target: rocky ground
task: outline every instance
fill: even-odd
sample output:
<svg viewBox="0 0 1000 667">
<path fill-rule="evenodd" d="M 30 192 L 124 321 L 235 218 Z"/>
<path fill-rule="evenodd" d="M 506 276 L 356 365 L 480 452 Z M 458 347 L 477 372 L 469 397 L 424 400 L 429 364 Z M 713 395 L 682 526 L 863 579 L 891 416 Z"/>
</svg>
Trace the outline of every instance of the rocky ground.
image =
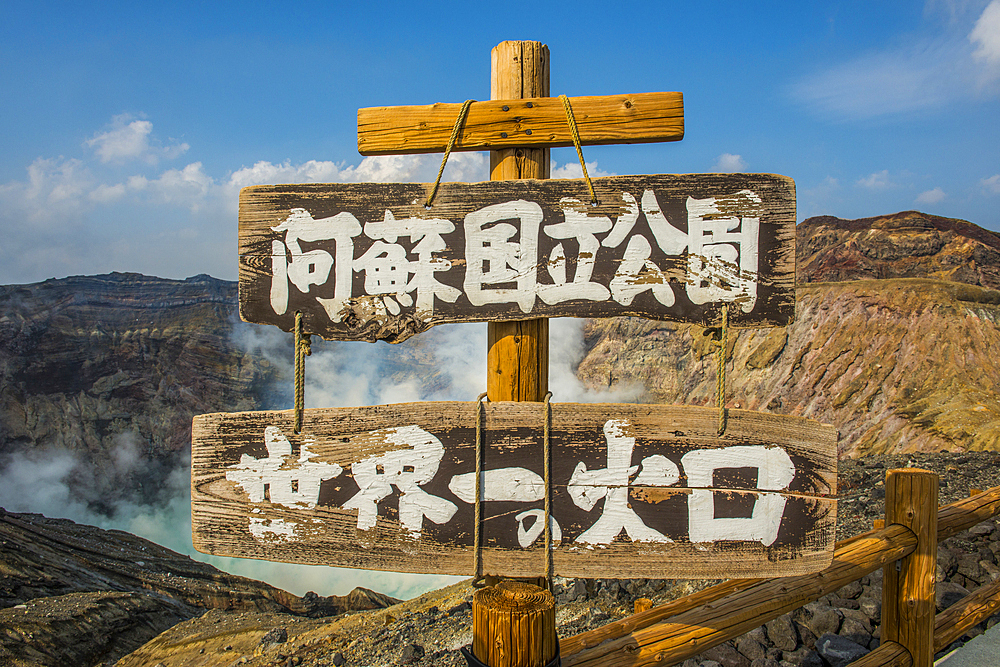
<svg viewBox="0 0 1000 667">
<path fill-rule="evenodd" d="M 180 622 L 202 616 L 208 608 L 232 614 L 245 613 L 285 614 L 297 619 L 329 617 L 351 610 L 383 608 L 399 601 L 359 587 L 346 596 L 323 597 L 312 594 L 300 597 L 258 581 L 229 574 L 128 533 L 102 529 L 34 514 L 9 513 L 0 508 L 0 665 L 7 667 L 51 667 L 92 665 L 115 661 Z"/>
<path fill-rule="evenodd" d="M 283 614 L 207 612 L 203 617 L 182 622 L 116 664 L 120 667 L 238 665 L 322 667 L 343 665 L 375 667 L 400 665 L 456 667 L 466 665 L 457 650 L 471 641 L 471 601 L 474 590 L 468 581 L 380 610 L 347 614 L 331 619 L 315 620 Z M 854 583 L 684 663 L 684 667 L 838 667 L 846 663 L 835 655 L 860 656 L 878 645 L 881 614 L 881 570 Z M 917 467 L 940 473 L 939 503 L 945 504 L 968 496 L 971 490 L 1000 486 L 1000 453 L 915 454 L 842 461 L 838 536 L 839 540 L 870 529 L 874 520 L 884 515 L 884 478 L 886 469 Z M 555 583 L 558 633 L 565 638 L 632 614 L 636 599 L 648 598 L 655 606 L 712 585 L 714 581 L 633 580 L 556 578 Z M 992 519 L 942 543 L 938 556 L 938 610 L 944 609 L 969 592 L 1000 577 L 1000 530 Z M 973 629 L 960 643 L 995 623 L 996 617 Z"/>
</svg>

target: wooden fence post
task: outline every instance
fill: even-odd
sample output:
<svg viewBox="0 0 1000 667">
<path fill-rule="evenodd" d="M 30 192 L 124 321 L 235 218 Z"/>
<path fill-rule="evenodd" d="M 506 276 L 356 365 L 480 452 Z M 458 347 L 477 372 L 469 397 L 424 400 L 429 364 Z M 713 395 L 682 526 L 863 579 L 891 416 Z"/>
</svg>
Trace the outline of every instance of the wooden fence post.
<svg viewBox="0 0 1000 667">
<path fill-rule="evenodd" d="M 493 587 L 478 591 L 473 598 L 473 655 L 489 667 L 543 667 L 556 656 L 558 649 L 555 621 L 555 606 L 552 594 L 543 588 L 525 582 L 502 582 Z M 548 390 L 548 319 L 507 322 L 489 322 L 488 329 L 487 394 L 490 401 L 543 401 Z M 517 99 L 549 96 L 549 53 L 546 45 L 532 41 L 505 41 L 492 50 L 491 99 Z M 491 180 L 541 179 L 549 177 L 549 149 L 512 148 L 490 152 Z"/>
<path fill-rule="evenodd" d="M 917 538 L 917 548 L 910 554 L 884 568 L 881 642 L 892 641 L 904 646 L 910 653 L 913 667 L 929 667 L 933 666 L 935 615 L 935 574 L 937 547 L 938 493 L 938 474 L 918 469 L 889 470 L 886 476 L 885 525 L 901 524 L 913 531 Z"/>
</svg>

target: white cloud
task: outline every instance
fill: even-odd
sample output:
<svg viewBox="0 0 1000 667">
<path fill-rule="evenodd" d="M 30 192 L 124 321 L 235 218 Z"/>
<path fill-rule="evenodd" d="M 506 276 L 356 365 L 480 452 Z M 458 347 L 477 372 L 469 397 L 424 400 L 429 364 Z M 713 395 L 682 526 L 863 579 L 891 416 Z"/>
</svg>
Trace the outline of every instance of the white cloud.
<svg viewBox="0 0 1000 667">
<path fill-rule="evenodd" d="M 893 185 L 890 179 L 888 170 L 881 170 L 883 171 L 873 173 L 856 181 L 856 185 L 870 189 L 884 189 Z"/>
<path fill-rule="evenodd" d="M 747 166 L 741 155 L 727 153 L 723 153 L 717 159 L 712 169 L 717 172 L 730 173 L 745 171 Z"/>
<path fill-rule="evenodd" d="M 114 119 L 111 129 L 95 135 L 88 143 L 95 151 L 84 159 L 39 158 L 28 167 L 25 179 L 0 184 L 0 227 L 11 230 L 0 243 L 0 284 L 33 282 L 51 277 L 125 270 L 178 279 L 201 272 L 227 279 L 236 278 L 236 225 L 239 189 L 248 185 L 315 182 L 431 182 L 437 175 L 442 155 L 379 156 L 363 158 L 357 165 L 313 160 L 300 163 L 260 161 L 227 174 L 209 174 L 202 162 L 194 161 L 181 168 L 157 169 L 156 160 L 166 156 L 168 149 L 156 148 L 150 121 L 121 116 Z M 488 155 L 479 151 L 451 154 L 442 180 L 475 182 L 489 179 Z M 553 165 L 554 176 L 579 176 L 579 164 Z M 594 177 L 610 175 L 591 164 Z"/>
<path fill-rule="evenodd" d="M 569 162 L 562 166 L 557 166 L 556 161 L 551 161 L 550 166 L 550 178 L 557 179 L 578 179 L 583 178 L 583 170 L 579 162 Z M 602 170 L 598 167 L 598 163 L 595 161 L 586 163 L 588 175 L 592 178 L 599 178 L 614 175 L 614 173 Z"/>
<path fill-rule="evenodd" d="M 980 183 L 986 192 L 993 194 L 1000 194 L 1000 174 L 997 174 L 990 177 L 981 179 Z"/>
<path fill-rule="evenodd" d="M 92 138 L 85 141 L 85 145 L 92 148 L 103 163 L 113 162 L 118 163 L 140 159 L 154 165 L 160 158 L 173 159 L 190 149 L 187 143 L 174 144 L 164 147 L 151 144 L 152 123 L 147 120 L 133 120 L 128 113 L 113 117 L 110 130 L 94 134 Z"/>
<path fill-rule="evenodd" d="M 60 158 L 37 158 L 27 169 L 27 179 L 23 181 L 13 181 L 0 185 L 0 220 L 9 221 L 4 248 L 16 247 L 15 241 L 23 236 L 38 238 L 38 234 L 70 225 L 79 219 L 82 210 L 90 209 L 89 205 L 81 207 L 80 202 L 95 185 L 96 179 L 81 160 Z"/>
<path fill-rule="evenodd" d="M 992 0 L 983 12 L 969 35 L 969 40 L 976 46 L 973 56 L 976 60 L 983 62 L 990 70 L 994 76 L 1000 73 L 1000 0 Z"/>
<path fill-rule="evenodd" d="M 89 193 L 89 197 L 91 201 L 104 204 L 113 202 L 118 200 L 125 196 L 127 187 L 123 184 L 107 185 L 109 184 L 100 184 Z"/>
<path fill-rule="evenodd" d="M 921 193 L 916 198 L 916 202 L 922 204 L 935 204 L 942 201 L 946 198 L 946 194 L 939 186 L 932 189 Z"/>
<path fill-rule="evenodd" d="M 162 172 L 159 177 L 149 180 L 143 177 L 133 177 L 130 181 L 131 188 L 148 192 L 162 203 L 184 206 L 195 211 L 210 193 L 214 185 L 214 180 L 204 172 L 202 162 L 194 162 L 181 169 L 172 169 Z"/>
<path fill-rule="evenodd" d="M 261 184 L 323 182 L 433 182 L 440 166 L 441 155 L 395 155 L 366 157 L 356 166 L 347 166 L 343 163 L 311 160 L 300 164 L 293 164 L 289 161 L 277 164 L 261 160 L 250 167 L 242 167 L 231 174 L 227 185 L 234 189 Z M 488 161 L 484 153 L 472 152 L 452 153 L 449 159 L 441 181 L 466 181 L 471 182 L 489 180 Z"/>
</svg>

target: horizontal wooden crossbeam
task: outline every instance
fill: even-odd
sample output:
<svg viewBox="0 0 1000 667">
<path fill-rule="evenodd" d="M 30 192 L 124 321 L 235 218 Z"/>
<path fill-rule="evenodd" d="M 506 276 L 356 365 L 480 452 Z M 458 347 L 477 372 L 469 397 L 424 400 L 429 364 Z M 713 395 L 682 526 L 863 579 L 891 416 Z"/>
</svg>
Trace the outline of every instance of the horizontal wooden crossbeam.
<svg viewBox="0 0 1000 667">
<path fill-rule="evenodd" d="M 683 95 L 679 92 L 650 93 L 576 97 L 570 98 L 582 145 L 646 143 L 682 140 L 684 132 Z M 492 150 L 517 147 L 528 148 L 572 146 L 573 140 L 562 102 L 556 97 L 473 102 L 453 151 Z M 411 154 L 444 152 L 462 105 L 458 103 L 439 103 L 434 105 L 361 108 L 358 112 L 358 150 L 363 155 Z"/>
</svg>

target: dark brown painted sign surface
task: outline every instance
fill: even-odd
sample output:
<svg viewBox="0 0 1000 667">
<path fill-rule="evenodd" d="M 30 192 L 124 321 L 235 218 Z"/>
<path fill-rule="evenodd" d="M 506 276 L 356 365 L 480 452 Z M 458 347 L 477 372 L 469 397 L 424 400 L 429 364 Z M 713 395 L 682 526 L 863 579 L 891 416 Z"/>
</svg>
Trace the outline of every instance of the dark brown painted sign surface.
<svg viewBox="0 0 1000 667">
<path fill-rule="evenodd" d="M 240 304 L 243 320 L 292 330 L 296 310 L 303 313 L 306 331 L 330 339 L 399 341 L 439 323 L 568 316 L 601 317 L 628 315 L 709 325 L 718 324 L 721 306 L 730 304 L 730 322 L 736 327 L 786 325 L 794 315 L 794 262 L 795 190 L 791 178 L 764 174 L 699 174 L 695 175 L 628 176 L 593 179 L 600 204 L 593 206 L 584 180 L 534 180 L 443 184 L 430 208 L 425 207 L 431 184 L 372 183 L 259 186 L 242 189 L 240 197 Z"/>
<path fill-rule="evenodd" d="M 731 410 L 725 435 L 716 435 L 718 413 L 715 409 L 656 405 L 558 404 L 552 405 L 552 527 L 555 573 L 568 577 L 762 577 L 816 571 L 828 566 L 832 557 L 836 508 L 836 429 L 807 419 Z M 194 419 L 192 454 L 192 516 L 195 548 L 213 554 L 382 570 L 472 575 L 475 492 L 476 403 L 416 403 L 368 407 L 307 410 L 301 434 L 293 434 L 291 411 L 201 415 Z M 544 566 L 543 404 L 497 403 L 483 405 L 483 555 L 486 572 L 515 576 L 541 576 Z"/>
</svg>

